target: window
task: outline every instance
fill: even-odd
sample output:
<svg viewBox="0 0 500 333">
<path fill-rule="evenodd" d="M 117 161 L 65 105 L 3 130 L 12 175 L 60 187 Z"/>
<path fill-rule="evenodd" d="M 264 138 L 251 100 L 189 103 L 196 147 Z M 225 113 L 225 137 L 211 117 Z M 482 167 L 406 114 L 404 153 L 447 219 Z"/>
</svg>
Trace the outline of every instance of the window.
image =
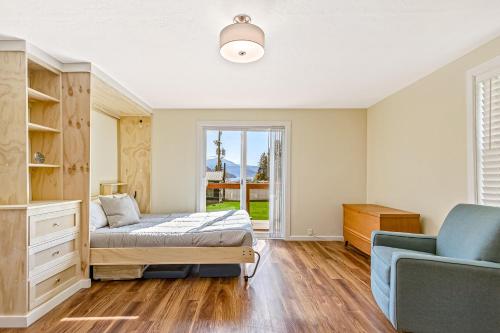
<svg viewBox="0 0 500 333">
<path fill-rule="evenodd" d="M 475 127 L 476 177 L 476 201 L 480 204 L 495 206 L 500 206 L 500 68 L 475 77 L 475 115 L 476 123 Z"/>
</svg>

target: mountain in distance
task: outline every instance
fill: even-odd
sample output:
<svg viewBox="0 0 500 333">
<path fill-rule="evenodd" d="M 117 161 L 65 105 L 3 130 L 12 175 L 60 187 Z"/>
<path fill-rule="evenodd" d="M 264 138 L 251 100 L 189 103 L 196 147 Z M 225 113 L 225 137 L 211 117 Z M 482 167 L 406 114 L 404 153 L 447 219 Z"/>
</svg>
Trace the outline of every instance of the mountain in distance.
<svg viewBox="0 0 500 333">
<path fill-rule="evenodd" d="M 229 176 L 235 176 L 230 178 L 239 179 L 240 177 L 240 165 L 233 162 L 229 160 L 223 159 L 222 158 L 222 163 L 227 165 L 226 166 L 226 174 Z M 254 178 L 258 170 L 258 166 L 252 166 L 248 165 L 247 168 L 247 178 Z M 214 170 L 215 167 L 217 163 L 217 158 L 211 158 L 206 160 L 206 167 L 210 170 Z"/>
</svg>

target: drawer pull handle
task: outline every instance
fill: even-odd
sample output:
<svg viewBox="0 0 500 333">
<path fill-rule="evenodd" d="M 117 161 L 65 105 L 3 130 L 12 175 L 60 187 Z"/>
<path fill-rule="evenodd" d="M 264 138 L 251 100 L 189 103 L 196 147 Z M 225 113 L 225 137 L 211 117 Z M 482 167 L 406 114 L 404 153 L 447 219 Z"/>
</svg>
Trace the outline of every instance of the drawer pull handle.
<svg viewBox="0 0 500 333">
<path fill-rule="evenodd" d="M 61 278 L 57 278 L 55 281 L 56 285 L 57 284 L 61 282 Z"/>
<path fill-rule="evenodd" d="M 53 251 L 52 256 L 56 256 L 60 254 L 60 251 L 58 250 L 54 252 Z"/>
<path fill-rule="evenodd" d="M 61 226 L 61 224 L 56 222 L 57 223 L 53 223 L 53 227 L 57 227 Z"/>
</svg>

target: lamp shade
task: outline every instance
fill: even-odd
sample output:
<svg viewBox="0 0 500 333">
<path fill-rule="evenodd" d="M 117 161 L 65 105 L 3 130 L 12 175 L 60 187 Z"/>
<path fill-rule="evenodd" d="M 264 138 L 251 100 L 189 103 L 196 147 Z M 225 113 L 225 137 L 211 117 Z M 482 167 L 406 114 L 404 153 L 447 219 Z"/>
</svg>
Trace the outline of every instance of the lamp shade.
<svg viewBox="0 0 500 333">
<path fill-rule="evenodd" d="M 234 18 L 234 23 L 224 28 L 220 34 L 220 52 L 222 57 L 229 61 L 237 63 L 247 63 L 259 60 L 264 54 L 264 40 L 265 38 L 263 30 L 257 26 L 250 23 L 251 20 L 249 16 L 245 15 L 239 15 Z"/>
</svg>

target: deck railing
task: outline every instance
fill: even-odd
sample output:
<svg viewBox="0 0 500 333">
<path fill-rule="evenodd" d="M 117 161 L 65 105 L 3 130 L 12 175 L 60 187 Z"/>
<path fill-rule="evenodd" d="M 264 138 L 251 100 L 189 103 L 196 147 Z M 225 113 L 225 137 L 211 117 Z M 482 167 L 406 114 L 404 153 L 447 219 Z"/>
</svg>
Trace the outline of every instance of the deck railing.
<svg viewBox="0 0 500 333">
<path fill-rule="evenodd" d="M 246 210 L 250 213 L 250 191 L 254 189 L 269 189 L 269 183 L 247 183 L 246 186 L 246 202 L 245 206 Z M 239 189 L 241 188 L 241 184 L 239 183 L 208 183 L 207 185 L 207 189 Z"/>
</svg>

